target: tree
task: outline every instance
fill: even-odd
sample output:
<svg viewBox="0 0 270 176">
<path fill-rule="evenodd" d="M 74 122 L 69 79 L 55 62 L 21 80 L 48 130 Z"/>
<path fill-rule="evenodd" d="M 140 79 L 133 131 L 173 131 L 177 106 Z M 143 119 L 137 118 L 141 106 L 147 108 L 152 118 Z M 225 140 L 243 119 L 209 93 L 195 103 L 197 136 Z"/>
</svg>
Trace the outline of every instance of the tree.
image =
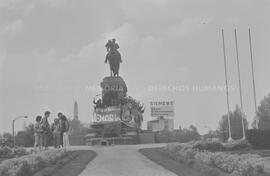
<svg viewBox="0 0 270 176">
<path fill-rule="evenodd" d="M 16 145 L 18 146 L 29 147 L 33 147 L 34 145 L 34 124 L 28 124 L 30 125 L 26 126 L 24 130 L 17 133 L 17 135 L 15 137 L 16 141 Z"/>
<path fill-rule="evenodd" d="M 3 144 L 1 145 L 12 147 L 13 145 L 13 137 L 11 133 L 5 132 L 2 136 L 4 140 Z"/>
<path fill-rule="evenodd" d="M 223 139 L 222 135 L 219 130 L 213 130 L 209 129 L 208 133 L 203 135 L 203 139 L 214 139 L 218 138 L 221 139 L 219 138 Z"/>
<path fill-rule="evenodd" d="M 200 135 L 197 130 L 197 128 L 193 125 L 189 125 L 191 126 L 187 129 L 188 128 L 179 129 L 175 130 L 172 132 L 168 130 L 164 130 L 158 133 L 156 137 L 158 142 L 188 142 L 194 140 L 198 140 L 200 139 Z"/>
<path fill-rule="evenodd" d="M 75 119 L 69 119 L 69 122 L 71 131 L 71 135 L 84 135 L 88 133 L 89 132 L 89 128 L 86 128 L 79 120 Z"/>
<path fill-rule="evenodd" d="M 193 140 L 199 140 L 200 138 L 200 134 L 199 134 L 197 129 L 194 125 L 190 125 L 188 133 L 188 137 Z"/>
<path fill-rule="evenodd" d="M 268 96 L 265 96 L 258 107 L 258 109 L 256 113 L 255 119 L 253 123 L 254 125 L 253 124 L 254 129 L 255 127 L 262 130 L 270 129 L 270 94 L 269 92 Z"/>
<path fill-rule="evenodd" d="M 244 126 L 246 131 L 248 127 L 248 123 L 245 115 L 241 110 L 238 104 L 236 107 L 234 111 L 232 112 L 230 111 L 229 113 L 230 117 L 230 121 L 232 137 L 234 139 L 240 139 L 243 137 L 242 120 L 242 116 L 244 119 Z M 226 115 L 223 115 L 219 123 L 219 129 L 221 136 L 221 137 L 224 142 L 227 138 L 228 139 L 229 134 L 228 121 L 228 114 L 224 114 Z"/>
</svg>

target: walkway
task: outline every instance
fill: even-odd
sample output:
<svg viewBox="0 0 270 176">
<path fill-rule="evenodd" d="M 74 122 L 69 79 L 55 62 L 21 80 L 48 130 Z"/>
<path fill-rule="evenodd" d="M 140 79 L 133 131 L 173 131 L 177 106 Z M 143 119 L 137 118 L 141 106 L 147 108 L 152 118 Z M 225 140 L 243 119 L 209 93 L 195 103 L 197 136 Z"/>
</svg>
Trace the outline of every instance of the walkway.
<svg viewBox="0 0 270 176">
<path fill-rule="evenodd" d="M 88 147 L 97 152 L 97 157 L 87 165 L 86 169 L 78 176 L 109 176 L 107 175 L 114 176 L 176 176 L 175 174 L 154 163 L 139 152 L 138 153 L 138 149 L 142 148 L 153 147 L 159 147 L 165 144 L 152 144 L 148 145 L 124 145 L 120 146 L 98 147 Z"/>
</svg>

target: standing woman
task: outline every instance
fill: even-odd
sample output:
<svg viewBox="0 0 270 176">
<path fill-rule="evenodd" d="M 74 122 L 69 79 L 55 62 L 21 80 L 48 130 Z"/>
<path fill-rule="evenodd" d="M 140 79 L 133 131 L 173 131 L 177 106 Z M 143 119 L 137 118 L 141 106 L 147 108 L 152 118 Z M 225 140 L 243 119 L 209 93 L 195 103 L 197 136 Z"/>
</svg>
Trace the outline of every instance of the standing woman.
<svg viewBox="0 0 270 176">
<path fill-rule="evenodd" d="M 36 122 L 34 126 L 34 134 L 35 140 L 34 149 L 35 153 L 37 151 L 37 147 L 38 147 L 40 151 L 42 147 L 42 137 L 43 131 L 41 125 L 41 121 L 42 117 L 41 116 L 37 116 L 36 118 Z"/>
<path fill-rule="evenodd" d="M 66 147 L 70 145 L 69 142 L 69 122 L 65 115 L 62 116 L 63 123 L 62 121 L 63 125 L 63 146 L 65 150 L 66 148 Z"/>
</svg>

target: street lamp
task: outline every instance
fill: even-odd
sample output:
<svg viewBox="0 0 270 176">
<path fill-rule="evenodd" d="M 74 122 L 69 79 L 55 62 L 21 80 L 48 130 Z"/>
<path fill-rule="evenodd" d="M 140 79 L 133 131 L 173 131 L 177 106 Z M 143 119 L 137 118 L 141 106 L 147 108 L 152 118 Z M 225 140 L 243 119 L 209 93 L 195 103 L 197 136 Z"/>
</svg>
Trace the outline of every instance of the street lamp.
<svg viewBox="0 0 270 176">
<path fill-rule="evenodd" d="M 17 120 L 21 118 L 28 118 L 28 116 L 20 116 L 16 117 L 14 120 L 13 118 L 12 124 L 12 128 L 13 142 L 13 147 L 15 147 L 15 139 L 14 126 L 15 120 Z"/>
</svg>

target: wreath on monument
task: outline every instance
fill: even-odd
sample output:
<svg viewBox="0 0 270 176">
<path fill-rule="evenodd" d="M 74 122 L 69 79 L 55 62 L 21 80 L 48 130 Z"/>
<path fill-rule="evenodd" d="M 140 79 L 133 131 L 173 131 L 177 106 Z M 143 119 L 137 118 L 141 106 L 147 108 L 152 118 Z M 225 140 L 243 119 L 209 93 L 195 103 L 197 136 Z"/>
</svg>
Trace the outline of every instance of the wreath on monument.
<svg viewBox="0 0 270 176">
<path fill-rule="evenodd" d="M 139 128 L 140 128 L 143 120 L 143 114 L 145 110 L 144 105 L 140 103 L 140 102 L 129 96 L 125 97 L 123 97 L 120 99 L 122 110 L 121 117 L 124 122 L 131 122 L 133 119 L 133 123 L 135 123 L 136 127 Z"/>
</svg>

